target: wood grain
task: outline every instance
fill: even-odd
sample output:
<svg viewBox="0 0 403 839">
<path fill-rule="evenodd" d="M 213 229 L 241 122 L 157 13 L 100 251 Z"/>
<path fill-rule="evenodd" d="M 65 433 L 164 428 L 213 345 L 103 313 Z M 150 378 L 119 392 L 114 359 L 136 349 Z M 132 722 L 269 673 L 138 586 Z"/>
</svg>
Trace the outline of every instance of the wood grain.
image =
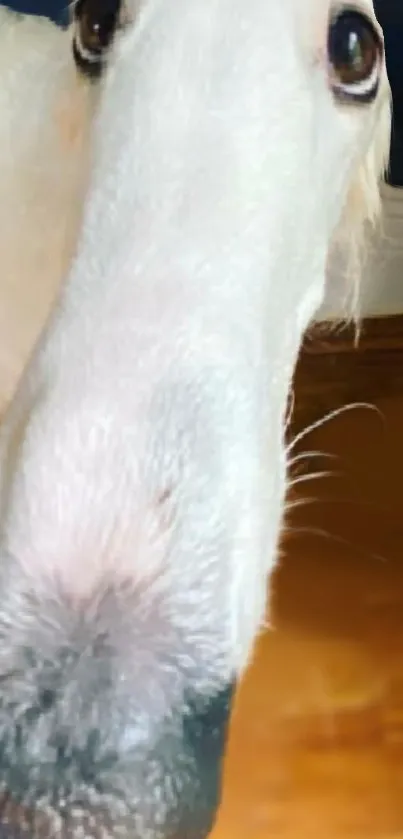
<svg viewBox="0 0 403 839">
<path fill-rule="evenodd" d="M 358 340 L 354 326 L 336 326 L 330 323 L 321 323 L 314 327 L 307 335 L 302 348 L 294 380 L 294 400 L 293 431 L 352 401 L 373 402 L 380 398 L 403 393 L 403 315 L 366 319 L 362 324 Z"/>
<path fill-rule="evenodd" d="M 304 448 L 333 455 L 329 458 L 299 461 L 295 476 L 330 467 L 333 474 L 321 480 L 299 484 L 291 494 L 291 502 L 315 501 L 289 510 L 280 566 L 273 580 L 270 619 L 273 628 L 262 636 L 253 664 L 239 692 L 232 728 L 226 768 L 223 805 L 212 839 L 403 839 L 403 444 L 403 397 L 377 400 L 378 414 L 361 408 L 338 418 L 310 436 Z"/>
</svg>

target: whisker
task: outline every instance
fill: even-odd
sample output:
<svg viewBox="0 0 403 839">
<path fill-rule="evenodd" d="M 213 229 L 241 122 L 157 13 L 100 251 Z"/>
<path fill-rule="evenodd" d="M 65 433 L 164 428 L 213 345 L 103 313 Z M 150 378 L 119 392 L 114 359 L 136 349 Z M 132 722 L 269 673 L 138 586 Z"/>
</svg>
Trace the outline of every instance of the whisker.
<svg viewBox="0 0 403 839">
<path fill-rule="evenodd" d="M 287 404 L 285 423 L 285 431 L 287 431 L 291 424 L 294 411 L 295 403 L 295 395 L 294 390 L 291 390 L 289 394 L 288 405 Z"/>
<path fill-rule="evenodd" d="M 332 410 L 323 417 L 313 422 L 295 436 L 294 438 L 287 447 L 287 452 L 294 450 L 297 445 L 314 431 L 320 428 L 332 420 L 353 410 L 361 408 L 373 411 L 384 421 L 385 417 L 378 407 L 371 403 L 359 402 L 350 403 L 339 408 Z"/>
<path fill-rule="evenodd" d="M 312 458 L 340 459 L 340 456 L 334 453 L 327 452 L 323 452 L 316 450 L 309 450 L 304 452 L 293 455 L 288 462 L 289 467 L 293 466 L 297 463 L 304 460 Z"/>
<path fill-rule="evenodd" d="M 343 473 L 327 470 L 317 472 L 299 475 L 292 479 L 288 483 L 288 487 L 293 488 L 297 485 L 303 483 L 313 480 L 317 480 L 321 478 L 332 477 L 341 477 Z"/>
<path fill-rule="evenodd" d="M 386 557 L 378 553 L 368 552 L 367 548 L 354 543 L 353 541 L 320 528 L 310 527 L 292 527 L 286 529 L 282 535 L 282 537 L 306 535 L 322 537 L 334 542 L 353 549 L 362 554 L 367 554 L 368 558 L 376 560 L 384 563 L 388 561 Z"/>
<path fill-rule="evenodd" d="M 371 510 L 376 513 L 381 512 L 385 514 L 389 514 L 393 508 L 390 503 L 382 503 L 377 499 L 364 498 L 360 497 L 356 497 L 349 495 L 341 496 L 334 495 L 330 496 L 322 496 L 315 499 L 316 502 L 320 503 L 321 507 L 325 505 L 347 505 Z"/>
<path fill-rule="evenodd" d="M 298 508 L 306 506 L 310 504 L 318 503 L 321 500 L 317 497 L 306 497 L 291 501 L 286 501 L 284 510 L 286 515 L 291 510 L 299 509 Z"/>
</svg>

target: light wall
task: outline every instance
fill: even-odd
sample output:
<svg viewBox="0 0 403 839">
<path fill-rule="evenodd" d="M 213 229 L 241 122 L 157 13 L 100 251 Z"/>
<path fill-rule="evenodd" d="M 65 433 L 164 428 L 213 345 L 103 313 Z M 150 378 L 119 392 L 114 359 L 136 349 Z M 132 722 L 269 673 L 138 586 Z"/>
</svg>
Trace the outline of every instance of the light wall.
<svg viewBox="0 0 403 839">
<path fill-rule="evenodd" d="M 377 316 L 397 314 L 403 314 L 403 189 L 395 189 L 384 185 L 383 190 L 383 209 L 382 228 L 380 236 L 369 259 L 369 264 L 361 285 L 361 303 L 360 310 L 364 316 Z M 342 296 L 344 291 L 343 286 L 336 273 L 329 278 L 327 298 L 318 316 L 318 320 L 329 318 L 339 318 L 342 312 Z"/>
</svg>

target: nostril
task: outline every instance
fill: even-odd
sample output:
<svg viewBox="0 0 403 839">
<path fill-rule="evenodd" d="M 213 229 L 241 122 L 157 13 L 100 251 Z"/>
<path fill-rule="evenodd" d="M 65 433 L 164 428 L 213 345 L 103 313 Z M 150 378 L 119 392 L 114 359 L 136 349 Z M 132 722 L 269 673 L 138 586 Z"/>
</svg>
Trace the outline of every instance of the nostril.
<svg viewBox="0 0 403 839">
<path fill-rule="evenodd" d="M 18 826 L 5 824 L 0 824 L 0 839 L 26 839 L 26 835 Z"/>
<path fill-rule="evenodd" d="M 93 808 L 88 800 L 84 803 L 77 802 L 68 806 L 61 800 L 57 804 L 51 805 L 49 796 L 43 796 L 37 805 L 26 806 L 18 802 L 7 793 L 0 796 L 0 839 L 85 839 L 99 839 L 103 837 L 107 839 L 113 839 L 115 832 L 114 827 L 120 828 L 117 822 L 114 826 L 105 810 Z M 131 834 L 130 839 L 134 839 L 135 835 Z"/>
<path fill-rule="evenodd" d="M 50 710 L 56 701 L 57 695 L 56 691 L 46 688 L 39 692 L 38 700 L 41 708 L 44 712 Z"/>
<path fill-rule="evenodd" d="M 33 826 L 32 817 L 25 807 L 20 804 L 15 802 L 9 794 L 3 793 L 0 797 L 0 839 L 32 839 L 34 831 Z M 45 833 L 40 839 L 46 839 Z"/>
<path fill-rule="evenodd" d="M 0 824 L 0 839 L 26 839 L 26 837 L 22 830 L 18 826 L 6 824 Z"/>
<path fill-rule="evenodd" d="M 56 614 L 52 603 L 41 603 L 34 615 L 31 645 L 9 638 L 0 665 L 0 839 L 148 839 L 182 837 L 204 839 L 212 827 L 220 797 L 221 767 L 234 686 L 225 682 L 195 689 L 193 671 L 182 666 L 190 660 L 185 638 L 170 631 L 169 621 L 160 621 L 169 631 L 158 634 L 159 620 L 151 622 L 135 592 L 111 589 L 80 609 L 59 595 Z M 158 600 L 155 614 L 162 619 L 165 614 Z M 161 498 L 162 505 L 169 502 L 169 493 Z M 175 676 L 173 691 L 169 677 Z"/>
<path fill-rule="evenodd" d="M 234 685 L 230 685 L 209 698 L 193 695 L 186 698 L 184 705 L 172 711 L 156 737 L 141 748 L 107 754 L 104 745 L 106 730 L 92 729 L 86 724 L 85 748 L 78 748 L 72 731 L 67 735 L 59 730 L 52 732 L 51 764 L 28 761 L 32 754 L 27 751 L 27 740 L 15 743 L 8 762 L 0 759 L 0 839 L 114 839 L 149 839 L 153 837 L 203 839 L 208 836 L 213 826 L 220 798 L 221 768 Z M 55 702 L 55 691 L 45 688 L 41 693 L 42 707 Z"/>
</svg>

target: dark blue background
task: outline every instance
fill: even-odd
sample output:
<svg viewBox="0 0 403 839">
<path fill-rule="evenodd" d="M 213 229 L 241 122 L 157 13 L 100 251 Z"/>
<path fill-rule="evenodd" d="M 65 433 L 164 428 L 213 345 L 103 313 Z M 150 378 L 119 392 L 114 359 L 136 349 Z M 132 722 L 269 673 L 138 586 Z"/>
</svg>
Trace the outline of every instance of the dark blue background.
<svg viewBox="0 0 403 839">
<path fill-rule="evenodd" d="M 387 68 L 393 96 L 393 119 L 388 182 L 395 186 L 403 187 L 403 0 L 375 0 L 375 9 L 384 31 Z"/>
<path fill-rule="evenodd" d="M 0 5 L 6 6 L 13 10 L 22 14 L 37 15 L 48 18 L 60 26 L 64 26 L 68 25 L 69 19 L 69 7 L 68 0 L 0 0 Z"/>
</svg>

